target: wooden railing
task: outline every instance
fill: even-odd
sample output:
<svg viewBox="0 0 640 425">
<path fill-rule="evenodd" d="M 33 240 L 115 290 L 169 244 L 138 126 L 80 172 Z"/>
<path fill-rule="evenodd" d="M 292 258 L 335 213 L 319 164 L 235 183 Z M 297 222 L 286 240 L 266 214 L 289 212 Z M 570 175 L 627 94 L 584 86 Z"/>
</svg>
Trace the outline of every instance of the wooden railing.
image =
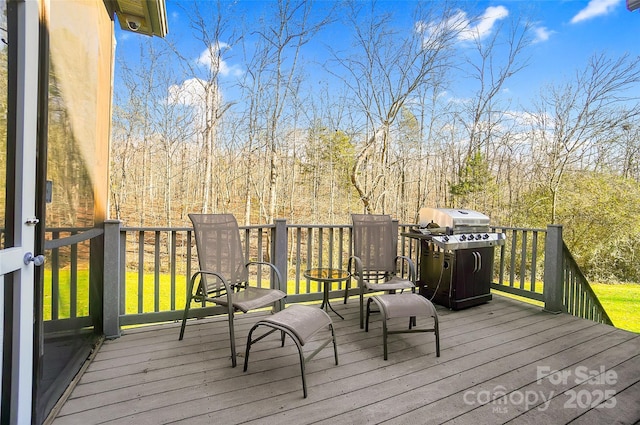
<svg viewBox="0 0 640 425">
<path fill-rule="evenodd" d="M 583 274 L 565 243 L 563 243 L 563 303 L 566 312 L 572 315 L 611 325 L 613 324 L 585 276 Z"/>
<path fill-rule="evenodd" d="M 100 239 L 104 233 L 104 228 L 58 228 L 47 231 L 48 236 L 44 246 L 46 256 L 45 269 L 49 273 L 45 274 L 44 321 L 45 332 L 64 332 L 76 329 L 92 327 L 95 323 L 90 314 L 91 293 L 90 278 L 92 246 L 97 241 L 101 245 Z M 94 263 L 102 264 L 102 259 L 94 258 Z"/>
<path fill-rule="evenodd" d="M 180 320 L 186 297 L 187 282 L 198 266 L 192 228 L 167 228 L 121 227 L 120 221 L 106 221 L 104 229 L 86 230 L 80 234 L 78 229 L 61 241 L 60 234 L 74 229 L 50 229 L 47 245 L 49 261 L 45 265 L 50 271 L 50 281 L 44 286 L 50 291 L 45 308 L 51 311 L 49 328 L 66 329 L 60 322 L 72 320 L 90 323 L 89 318 L 78 313 L 87 311 L 88 295 L 97 287 L 102 291 L 102 316 L 105 336 L 112 337 L 119 336 L 121 327 L 141 324 Z M 499 227 L 493 230 L 506 233 L 506 243 L 496 251 L 492 289 L 509 293 L 542 303 L 546 311 L 569 313 L 603 323 L 611 322 L 562 241 L 562 227 L 550 226 L 546 229 L 534 229 Z M 345 267 L 351 252 L 351 225 L 303 225 L 287 224 L 285 220 L 278 220 L 272 225 L 241 227 L 247 260 L 272 261 L 286 280 L 287 303 L 318 300 L 322 299 L 322 288 L 304 278 L 303 272 L 310 267 Z M 95 237 L 102 237 L 104 256 L 101 275 L 78 278 L 78 244 Z M 409 257 L 419 264 L 419 244 L 416 239 L 400 236 L 398 253 Z M 269 281 L 268 270 L 257 269 L 251 277 L 259 285 L 267 285 Z M 194 315 L 203 316 L 225 312 L 217 306 L 191 310 Z M 67 259 L 63 268 L 56 259 L 64 245 Z M 344 295 L 345 286 L 334 286 L 331 297 Z M 408 231 L 408 225 L 398 225 L 399 236 Z M 66 304 L 70 306 L 62 315 L 58 306 Z M 68 276 L 63 282 L 59 277 L 62 269 Z M 60 298 L 63 291 L 67 299 Z"/>
<path fill-rule="evenodd" d="M 532 229 L 512 227 L 495 227 L 492 231 L 504 233 L 506 237 L 505 244 L 496 249 L 494 262 L 495 266 L 493 289 L 524 297 L 544 303 L 543 278 L 542 274 L 544 270 L 543 264 L 547 229 Z"/>
</svg>

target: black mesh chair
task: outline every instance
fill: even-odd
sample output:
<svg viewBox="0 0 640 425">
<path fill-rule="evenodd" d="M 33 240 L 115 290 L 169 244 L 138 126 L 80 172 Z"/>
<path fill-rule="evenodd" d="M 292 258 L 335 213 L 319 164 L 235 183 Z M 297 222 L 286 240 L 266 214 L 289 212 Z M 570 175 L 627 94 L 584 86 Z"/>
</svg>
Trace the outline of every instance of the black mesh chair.
<svg viewBox="0 0 640 425">
<path fill-rule="evenodd" d="M 273 305 L 282 310 L 282 299 L 287 295 L 280 290 L 282 281 L 281 274 L 273 264 L 266 262 L 246 262 L 243 251 L 237 222 L 233 214 L 188 214 L 194 227 L 197 251 L 200 269 L 191 276 L 179 339 L 183 339 L 185 327 L 192 301 L 199 302 L 203 308 L 208 302 L 227 307 L 231 352 L 232 366 L 236 367 L 236 355 L 234 325 L 234 312 L 239 311 L 244 312 Z M 268 265 L 272 271 L 271 288 L 262 288 L 249 285 L 249 268 L 253 265 Z"/>
</svg>

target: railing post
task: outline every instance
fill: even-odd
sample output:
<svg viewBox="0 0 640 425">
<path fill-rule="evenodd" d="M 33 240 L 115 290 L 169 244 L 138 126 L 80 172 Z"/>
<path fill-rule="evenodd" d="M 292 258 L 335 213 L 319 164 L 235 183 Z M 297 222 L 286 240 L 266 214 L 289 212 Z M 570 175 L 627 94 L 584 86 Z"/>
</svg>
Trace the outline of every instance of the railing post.
<svg viewBox="0 0 640 425">
<path fill-rule="evenodd" d="M 273 263 L 279 271 L 283 280 L 282 284 L 285 288 L 277 288 L 287 293 L 288 261 L 288 245 L 287 224 L 286 219 L 274 219 L 274 229 L 272 241 Z M 281 309 L 284 308 L 284 301 L 282 301 L 279 306 Z"/>
<path fill-rule="evenodd" d="M 120 239 L 121 221 L 117 220 L 106 220 L 104 223 L 104 263 L 103 280 L 104 284 L 103 305 L 103 331 L 106 338 L 116 338 L 120 336 L 119 306 L 120 304 Z"/>
<path fill-rule="evenodd" d="M 563 312 L 562 294 L 563 282 L 563 248 L 562 225 L 548 225 L 547 230 L 545 246 L 544 275 L 544 311 L 550 312 L 555 314 Z"/>
</svg>

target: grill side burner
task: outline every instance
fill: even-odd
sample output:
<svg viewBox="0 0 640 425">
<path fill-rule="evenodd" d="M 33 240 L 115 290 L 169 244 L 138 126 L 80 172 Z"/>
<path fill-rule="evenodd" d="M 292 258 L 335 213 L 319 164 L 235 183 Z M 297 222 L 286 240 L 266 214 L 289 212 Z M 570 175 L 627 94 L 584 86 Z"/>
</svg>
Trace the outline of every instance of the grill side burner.
<svg viewBox="0 0 640 425">
<path fill-rule="evenodd" d="M 420 239 L 419 293 L 439 304 L 456 310 L 484 303 L 491 300 L 490 286 L 493 273 L 494 248 L 505 243 L 505 234 L 490 232 L 489 217 L 475 211 L 455 209 L 422 208 L 420 212 L 419 227 L 407 235 Z"/>
</svg>

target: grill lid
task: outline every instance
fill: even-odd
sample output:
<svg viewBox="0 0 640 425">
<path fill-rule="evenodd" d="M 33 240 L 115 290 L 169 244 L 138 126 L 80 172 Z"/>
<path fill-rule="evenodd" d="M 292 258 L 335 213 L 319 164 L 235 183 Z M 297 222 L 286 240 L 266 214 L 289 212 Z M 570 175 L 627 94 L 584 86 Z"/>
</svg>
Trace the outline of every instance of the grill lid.
<svg viewBox="0 0 640 425">
<path fill-rule="evenodd" d="M 418 225 L 421 227 L 433 227 L 435 223 L 438 227 L 448 227 L 452 229 L 456 232 L 463 231 L 469 228 L 474 228 L 478 229 L 483 228 L 489 229 L 489 217 L 481 213 L 472 210 L 443 208 L 421 208 L 419 212 L 419 221 Z"/>
</svg>

